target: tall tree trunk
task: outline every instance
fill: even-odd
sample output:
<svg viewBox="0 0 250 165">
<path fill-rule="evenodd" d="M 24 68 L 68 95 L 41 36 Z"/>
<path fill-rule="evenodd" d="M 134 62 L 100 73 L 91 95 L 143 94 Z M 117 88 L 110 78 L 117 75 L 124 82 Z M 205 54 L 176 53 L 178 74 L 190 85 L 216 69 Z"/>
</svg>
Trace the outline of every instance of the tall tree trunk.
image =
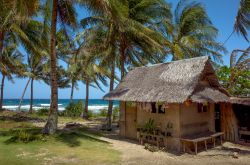
<svg viewBox="0 0 250 165">
<path fill-rule="evenodd" d="M 89 95 L 89 82 L 87 79 L 86 84 L 86 93 L 85 102 L 85 106 L 83 116 L 84 119 L 88 119 L 88 109 Z"/>
<path fill-rule="evenodd" d="M 51 29 L 50 48 L 50 58 L 51 84 L 51 100 L 49 116 L 46 124 L 43 130 L 43 133 L 46 134 L 53 134 L 56 132 L 58 120 L 58 93 L 57 74 L 57 64 L 56 47 L 56 32 L 57 16 L 58 0 L 53 0 L 52 16 L 51 23 Z"/>
<path fill-rule="evenodd" d="M 22 102 L 25 94 L 28 86 L 31 80 L 31 78 L 29 78 L 27 82 L 21 97 L 19 102 L 18 111 L 22 110 L 21 109 Z"/>
<path fill-rule="evenodd" d="M 72 81 L 71 90 L 70 101 L 72 104 L 73 100 L 74 88 L 74 81 Z"/>
<path fill-rule="evenodd" d="M 5 79 L 5 75 L 2 75 L 1 88 L 1 92 L 0 105 L 0 110 L 3 110 L 2 105 L 3 107 L 3 99 L 4 85 Z"/>
<path fill-rule="evenodd" d="M 31 85 L 30 98 L 30 106 L 29 113 L 32 113 L 33 111 L 33 83 L 34 79 L 32 77 L 31 81 Z"/>
<path fill-rule="evenodd" d="M 121 72 L 121 81 L 125 75 L 125 62 L 126 58 L 125 54 L 126 48 L 126 44 L 123 38 L 124 37 L 122 37 L 120 45 L 120 58 Z"/>
<path fill-rule="evenodd" d="M 3 102 L 3 94 L 4 86 L 5 76 L 3 73 L 2 76 L 1 90 L 0 105 L 0 110 L 2 110 Z M 1 54 L 2 54 L 3 47 L 4 37 L 4 33 L 1 29 L 0 31 L 0 61 L 2 56 Z"/>
<path fill-rule="evenodd" d="M 106 130 L 111 131 L 112 129 L 112 115 L 113 101 L 109 101 L 108 108 L 108 112 L 106 122 L 107 120 L 106 126 Z M 111 70 L 110 85 L 110 89 L 108 90 L 112 91 L 114 87 L 114 83 L 115 71 L 115 63 L 113 60 L 111 63 Z"/>
<path fill-rule="evenodd" d="M 3 48 L 4 44 L 3 46 L 4 42 L 4 31 L 0 30 L 0 55 L 2 52 Z"/>
</svg>

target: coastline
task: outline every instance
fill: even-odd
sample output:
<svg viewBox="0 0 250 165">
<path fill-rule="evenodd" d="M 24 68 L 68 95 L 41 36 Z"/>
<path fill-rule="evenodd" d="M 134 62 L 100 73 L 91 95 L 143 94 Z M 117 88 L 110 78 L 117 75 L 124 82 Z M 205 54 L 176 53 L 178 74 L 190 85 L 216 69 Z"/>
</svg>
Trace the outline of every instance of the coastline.
<svg viewBox="0 0 250 165">
<path fill-rule="evenodd" d="M 107 109 L 108 107 L 108 102 L 104 100 L 100 99 L 90 99 L 89 102 L 89 107 L 88 105 L 89 110 L 96 112 L 97 112 L 100 110 Z M 3 109 L 14 110 L 12 111 L 17 110 L 19 103 L 20 100 L 18 99 L 4 99 L 3 104 Z M 34 99 L 33 102 L 34 102 L 33 106 L 33 110 L 37 110 L 45 108 L 49 108 L 50 104 L 50 99 Z M 64 111 L 68 104 L 69 106 L 70 100 L 68 99 L 58 99 L 58 110 L 60 111 Z M 21 110 L 26 111 L 28 111 L 30 107 L 29 102 L 30 104 L 30 99 L 24 99 L 22 103 Z M 79 99 L 74 99 L 73 102 L 75 102 L 82 101 L 84 105 L 85 100 Z M 114 107 L 118 106 L 119 104 L 119 102 L 114 102 Z"/>
</svg>

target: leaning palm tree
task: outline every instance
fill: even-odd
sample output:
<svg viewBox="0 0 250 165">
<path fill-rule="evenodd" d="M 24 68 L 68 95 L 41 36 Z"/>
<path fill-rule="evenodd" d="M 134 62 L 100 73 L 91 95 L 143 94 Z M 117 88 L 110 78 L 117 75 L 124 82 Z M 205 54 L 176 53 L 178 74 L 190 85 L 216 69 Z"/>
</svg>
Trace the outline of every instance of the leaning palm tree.
<svg viewBox="0 0 250 165">
<path fill-rule="evenodd" d="M 44 64 L 46 63 L 47 59 L 46 57 L 42 57 L 38 55 L 28 55 L 27 59 L 27 63 L 26 70 L 22 75 L 22 77 L 28 77 L 28 80 L 25 86 L 24 90 L 20 99 L 19 105 L 18 108 L 19 112 L 21 109 L 22 101 L 26 91 L 29 84 L 30 83 L 31 90 L 30 95 L 30 106 L 29 113 L 32 113 L 33 111 L 33 86 L 34 80 L 42 80 L 44 76 L 43 77 L 43 72 Z"/>
<path fill-rule="evenodd" d="M 103 2 L 102 6 L 97 7 L 95 2 L 89 4 L 89 8 L 93 10 L 95 15 L 85 18 L 81 20 L 81 24 L 85 27 L 93 26 L 91 27 L 95 28 L 98 26 L 106 27 L 106 32 L 110 34 L 112 33 L 117 36 L 116 46 L 119 51 L 119 67 L 121 71 L 121 78 L 123 78 L 126 71 L 125 67 L 125 63 L 131 63 L 137 66 L 144 64 L 145 66 L 145 61 L 149 60 L 151 63 L 160 62 L 160 59 L 165 59 L 164 49 L 163 45 L 168 43 L 167 42 L 157 28 L 161 23 L 164 18 L 171 18 L 170 9 L 168 4 L 161 0 L 128 0 L 120 1 L 117 0 L 113 1 L 109 1 Z M 106 42 L 110 41 L 112 40 L 107 39 Z M 97 10 L 100 12 L 95 12 Z"/>
<path fill-rule="evenodd" d="M 250 0 L 240 0 L 240 3 L 239 7 L 235 21 L 234 25 L 234 29 L 233 33 L 235 31 L 240 34 L 248 41 L 248 34 L 247 30 L 248 32 L 250 25 Z"/>
<path fill-rule="evenodd" d="M 171 49 L 168 49 L 168 53 L 172 55 L 174 60 L 189 58 L 208 55 L 216 62 L 222 62 L 221 56 L 225 52 L 225 48 L 220 44 L 216 40 L 217 35 L 218 31 L 213 25 L 207 14 L 205 9 L 200 3 L 194 2 L 189 3 L 184 0 L 180 0 L 174 12 L 174 16 L 172 20 L 166 20 L 164 28 L 165 28 L 166 37 L 172 44 L 167 46 Z"/>
<path fill-rule="evenodd" d="M 2 110 L 3 103 L 3 99 L 4 95 L 3 96 L 4 91 L 4 87 L 5 79 L 6 78 L 12 81 L 13 79 L 13 74 L 15 74 L 19 75 L 23 73 L 24 69 L 24 65 L 22 64 L 23 56 L 17 49 L 17 45 L 16 44 L 12 42 L 12 44 L 8 44 L 7 48 L 6 46 L 5 46 L 0 55 L 0 60 L 1 58 L 0 65 L 0 71 L 2 75 L 1 87 L 0 104 L 0 110 Z"/>
<path fill-rule="evenodd" d="M 58 19 L 58 17 L 63 25 L 75 26 L 76 22 L 76 14 L 73 5 L 73 1 L 63 0 L 52 0 L 54 1 L 47 0 L 44 6 L 44 16 L 45 20 L 51 20 L 50 27 L 50 72 L 51 78 L 50 76 L 51 94 L 51 98 L 50 111 L 48 119 L 46 124 L 43 130 L 43 133 L 48 134 L 52 134 L 56 131 L 57 127 L 58 115 L 57 116 L 58 106 L 58 92 L 57 71 L 57 65 L 56 44 L 56 36 Z M 51 16 L 51 19 L 45 19 L 49 16 L 47 15 Z"/>
</svg>

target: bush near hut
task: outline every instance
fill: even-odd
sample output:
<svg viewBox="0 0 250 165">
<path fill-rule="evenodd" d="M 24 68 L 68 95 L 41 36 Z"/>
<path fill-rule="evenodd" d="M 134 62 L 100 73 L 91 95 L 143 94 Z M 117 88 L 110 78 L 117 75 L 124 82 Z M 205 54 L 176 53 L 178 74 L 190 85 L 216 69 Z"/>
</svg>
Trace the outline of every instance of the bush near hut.
<svg viewBox="0 0 250 165">
<path fill-rule="evenodd" d="M 79 117 L 82 113 L 84 110 L 84 106 L 82 101 L 81 100 L 76 103 L 73 102 L 71 103 L 67 106 L 65 111 L 64 111 L 63 115 L 69 117 Z"/>
<path fill-rule="evenodd" d="M 40 116 L 45 116 L 46 114 L 46 117 L 49 113 L 49 109 L 47 108 L 44 108 L 37 110 L 37 114 Z"/>
<path fill-rule="evenodd" d="M 156 127 L 156 125 L 154 119 L 152 119 L 150 118 L 145 124 L 143 127 L 143 131 L 147 133 L 152 134 L 154 131 Z"/>
</svg>

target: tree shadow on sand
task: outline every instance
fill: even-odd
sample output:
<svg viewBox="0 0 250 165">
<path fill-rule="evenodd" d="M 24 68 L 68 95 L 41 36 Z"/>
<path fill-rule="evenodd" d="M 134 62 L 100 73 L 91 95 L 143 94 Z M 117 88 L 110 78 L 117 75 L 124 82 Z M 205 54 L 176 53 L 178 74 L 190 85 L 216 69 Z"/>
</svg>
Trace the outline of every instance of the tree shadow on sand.
<svg viewBox="0 0 250 165">
<path fill-rule="evenodd" d="M 91 142 L 97 142 L 102 143 L 109 144 L 109 142 L 99 139 L 99 135 L 95 133 L 91 132 L 84 128 L 76 128 L 78 129 L 64 130 L 60 130 L 55 137 L 58 140 L 62 142 L 67 144 L 68 146 L 72 147 L 76 147 L 81 145 L 81 140 L 87 140 Z"/>
</svg>

